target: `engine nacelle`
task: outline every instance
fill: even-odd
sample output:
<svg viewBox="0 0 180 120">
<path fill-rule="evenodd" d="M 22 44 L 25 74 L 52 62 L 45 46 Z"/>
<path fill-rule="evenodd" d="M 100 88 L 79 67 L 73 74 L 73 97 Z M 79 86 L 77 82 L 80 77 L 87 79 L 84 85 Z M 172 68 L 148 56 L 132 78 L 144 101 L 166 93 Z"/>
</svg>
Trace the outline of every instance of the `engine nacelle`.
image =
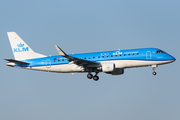
<svg viewBox="0 0 180 120">
<path fill-rule="evenodd" d="M 111 72 L 115 70 L 115 64 L 113 63 L 103 63 L 102 66 L 102 72 Z"/>
<path fill-rule="evenodd" d="M 120 75 L 124 74 L 124 69 L 117 69 L 111 72 L 106 72 L 107 74 L 116 75 Z"/>
<path fill-rule="evenodd" d="M 111 72 L 111 75 L 120 75 L 124 74 L 124 69 L 116 69 L 115 71 Z"/>
</svg>

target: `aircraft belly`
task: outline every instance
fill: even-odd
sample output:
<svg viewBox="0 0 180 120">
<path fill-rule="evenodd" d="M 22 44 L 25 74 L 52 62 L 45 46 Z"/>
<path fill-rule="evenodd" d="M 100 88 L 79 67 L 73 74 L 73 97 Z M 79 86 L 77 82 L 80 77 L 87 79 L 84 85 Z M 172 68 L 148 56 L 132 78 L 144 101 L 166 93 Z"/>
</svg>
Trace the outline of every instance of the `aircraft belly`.
<svg viewBox="0 0 180 120">
<path fill-rule="evenodd" d="M 29 69 L 41 71 L 51 72 L 64 73 L 68 73 L 81 72 L 85 72 L 84 68 L 75 64 L 65 64 L 61 65 L 51 65 L 50 67 L 44 66 L 28 67 L 26 67 L 14 66 L 20 68 Z M 99 62 L 102 64 L 103 63 L 114 63 L 116 68 L 123 68 L 140 67 L 154 65 L 166 64 L 171 62 L 173 61 L 151 61 L 135 60 L 113 60 L 111 61 L 103 61 Z"/>
<path fill-rule="evenodd" d="M 150 61 L 136 60 L 113 60 L 111 61 L 103 61 L 100 63 L 110 63 L 108 62 L 114 63 L 116 68 L 126 68 L 135 67 L 139 67 L 153 65 L 157 65 L 169 63 L 172 61 Z"/>
<path fill-rule="evenodd" d="M 31 67 L 33 68 L 28 67 L 27 69 L 31 69 L 41 71 L 53 72 L 57 72 L 62 73 L 60 72 L 65 73 L 80 72 L 84 71 L 83 70 L 82 68 L 76 65 L 73 64 L 69 65 L 71 64 L 67 64 L 63 65 L 53 65 L 50 67 L 43 66 L 35 67 Z"/>
<path fill-rule="evenodd" d="M 133 62 L 133 66 L 135 67 L 148 66 L 153 65 L 157 65 L 166 64 L 170 62 L 168 61 L 142 61 L 134 60 Z"/>
</svg>

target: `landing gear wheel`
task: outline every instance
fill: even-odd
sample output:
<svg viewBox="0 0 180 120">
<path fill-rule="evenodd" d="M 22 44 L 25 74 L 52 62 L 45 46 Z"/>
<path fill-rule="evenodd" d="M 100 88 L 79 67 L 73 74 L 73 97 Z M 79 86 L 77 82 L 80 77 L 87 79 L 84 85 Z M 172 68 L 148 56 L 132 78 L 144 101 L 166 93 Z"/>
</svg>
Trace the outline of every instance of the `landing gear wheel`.
<svg viewBox="0 0 180 120">
<path fill-rule="evenodd" d="M 154 71 L 153 74 L 154 75 L 158 74 Z"/>
<path fill-rule="evenodd" d="M 87 77 L 87 78 L 92 79 L 93 77 L 93 75 L 92 74 L 88 74 Z"/>
<path fill-rule="evenodd" d="M 158 66 L 156 65 L 151 65 L 153 72 L 152 74 L 154 75 L 158 74 L 155 72 L 155 68 Z"/>
<path fill-rule="evenodd" d="M 97 80 L 98 82 L 99 78 L 98 76 L 94 76 L 93 78 L 96 82 Z"/>
</svg>

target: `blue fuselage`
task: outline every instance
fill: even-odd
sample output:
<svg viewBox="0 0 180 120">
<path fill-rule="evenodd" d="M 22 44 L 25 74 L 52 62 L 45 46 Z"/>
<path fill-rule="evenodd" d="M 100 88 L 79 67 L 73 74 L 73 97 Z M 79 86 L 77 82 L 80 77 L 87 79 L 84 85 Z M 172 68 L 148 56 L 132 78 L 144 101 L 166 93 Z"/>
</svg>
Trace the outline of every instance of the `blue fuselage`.
<svg viewBox="0 0 180 120">
<path fill-rule="evenodd" d="M 70 56 L 82 59 L 89 61 L 97 62 L 106 61 L 126 60 L 141 61 L 174 61 L 175 59 L 174 57 L 163 51 L 159 49 L 155 48 L 144 48 L 140 49 L 136 49 L 120 50 L 109 51 L 97 52 L 88 53 L 74 54 L 69 54 L 69 56 Z M 55 56 L 50 56 L 41 58 L 31 59 L 24 60 L 24 62 L 32 63 L 28 65 L 20 65 L 23 66 L 30 67 L 47 66 L 52 66 L 56 65 L 69 64 L 69 61 L 65 58 L 59 55 Z M 15 64 L 15 66 L 19 66 L 19 64 Z"/>
</svg>

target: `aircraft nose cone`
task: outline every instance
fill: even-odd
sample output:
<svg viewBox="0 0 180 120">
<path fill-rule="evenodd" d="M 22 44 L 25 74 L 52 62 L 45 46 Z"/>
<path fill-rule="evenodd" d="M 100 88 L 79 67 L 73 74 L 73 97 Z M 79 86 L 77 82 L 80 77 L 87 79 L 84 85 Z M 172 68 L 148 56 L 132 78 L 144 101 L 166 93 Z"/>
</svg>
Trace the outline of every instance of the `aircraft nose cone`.
<svg viewBox="0 0 180 120">
<path fill-rule="evenodd" d="M 170 55 L 170 60 L 174 61 L 172 62 L 176 61 L 175 57 L 171 56 Z"/>
<path fill-rule="evenodd" d="M 173 56 L 173 61 L 177 61 L 176 60 Z"/>
</svg>

